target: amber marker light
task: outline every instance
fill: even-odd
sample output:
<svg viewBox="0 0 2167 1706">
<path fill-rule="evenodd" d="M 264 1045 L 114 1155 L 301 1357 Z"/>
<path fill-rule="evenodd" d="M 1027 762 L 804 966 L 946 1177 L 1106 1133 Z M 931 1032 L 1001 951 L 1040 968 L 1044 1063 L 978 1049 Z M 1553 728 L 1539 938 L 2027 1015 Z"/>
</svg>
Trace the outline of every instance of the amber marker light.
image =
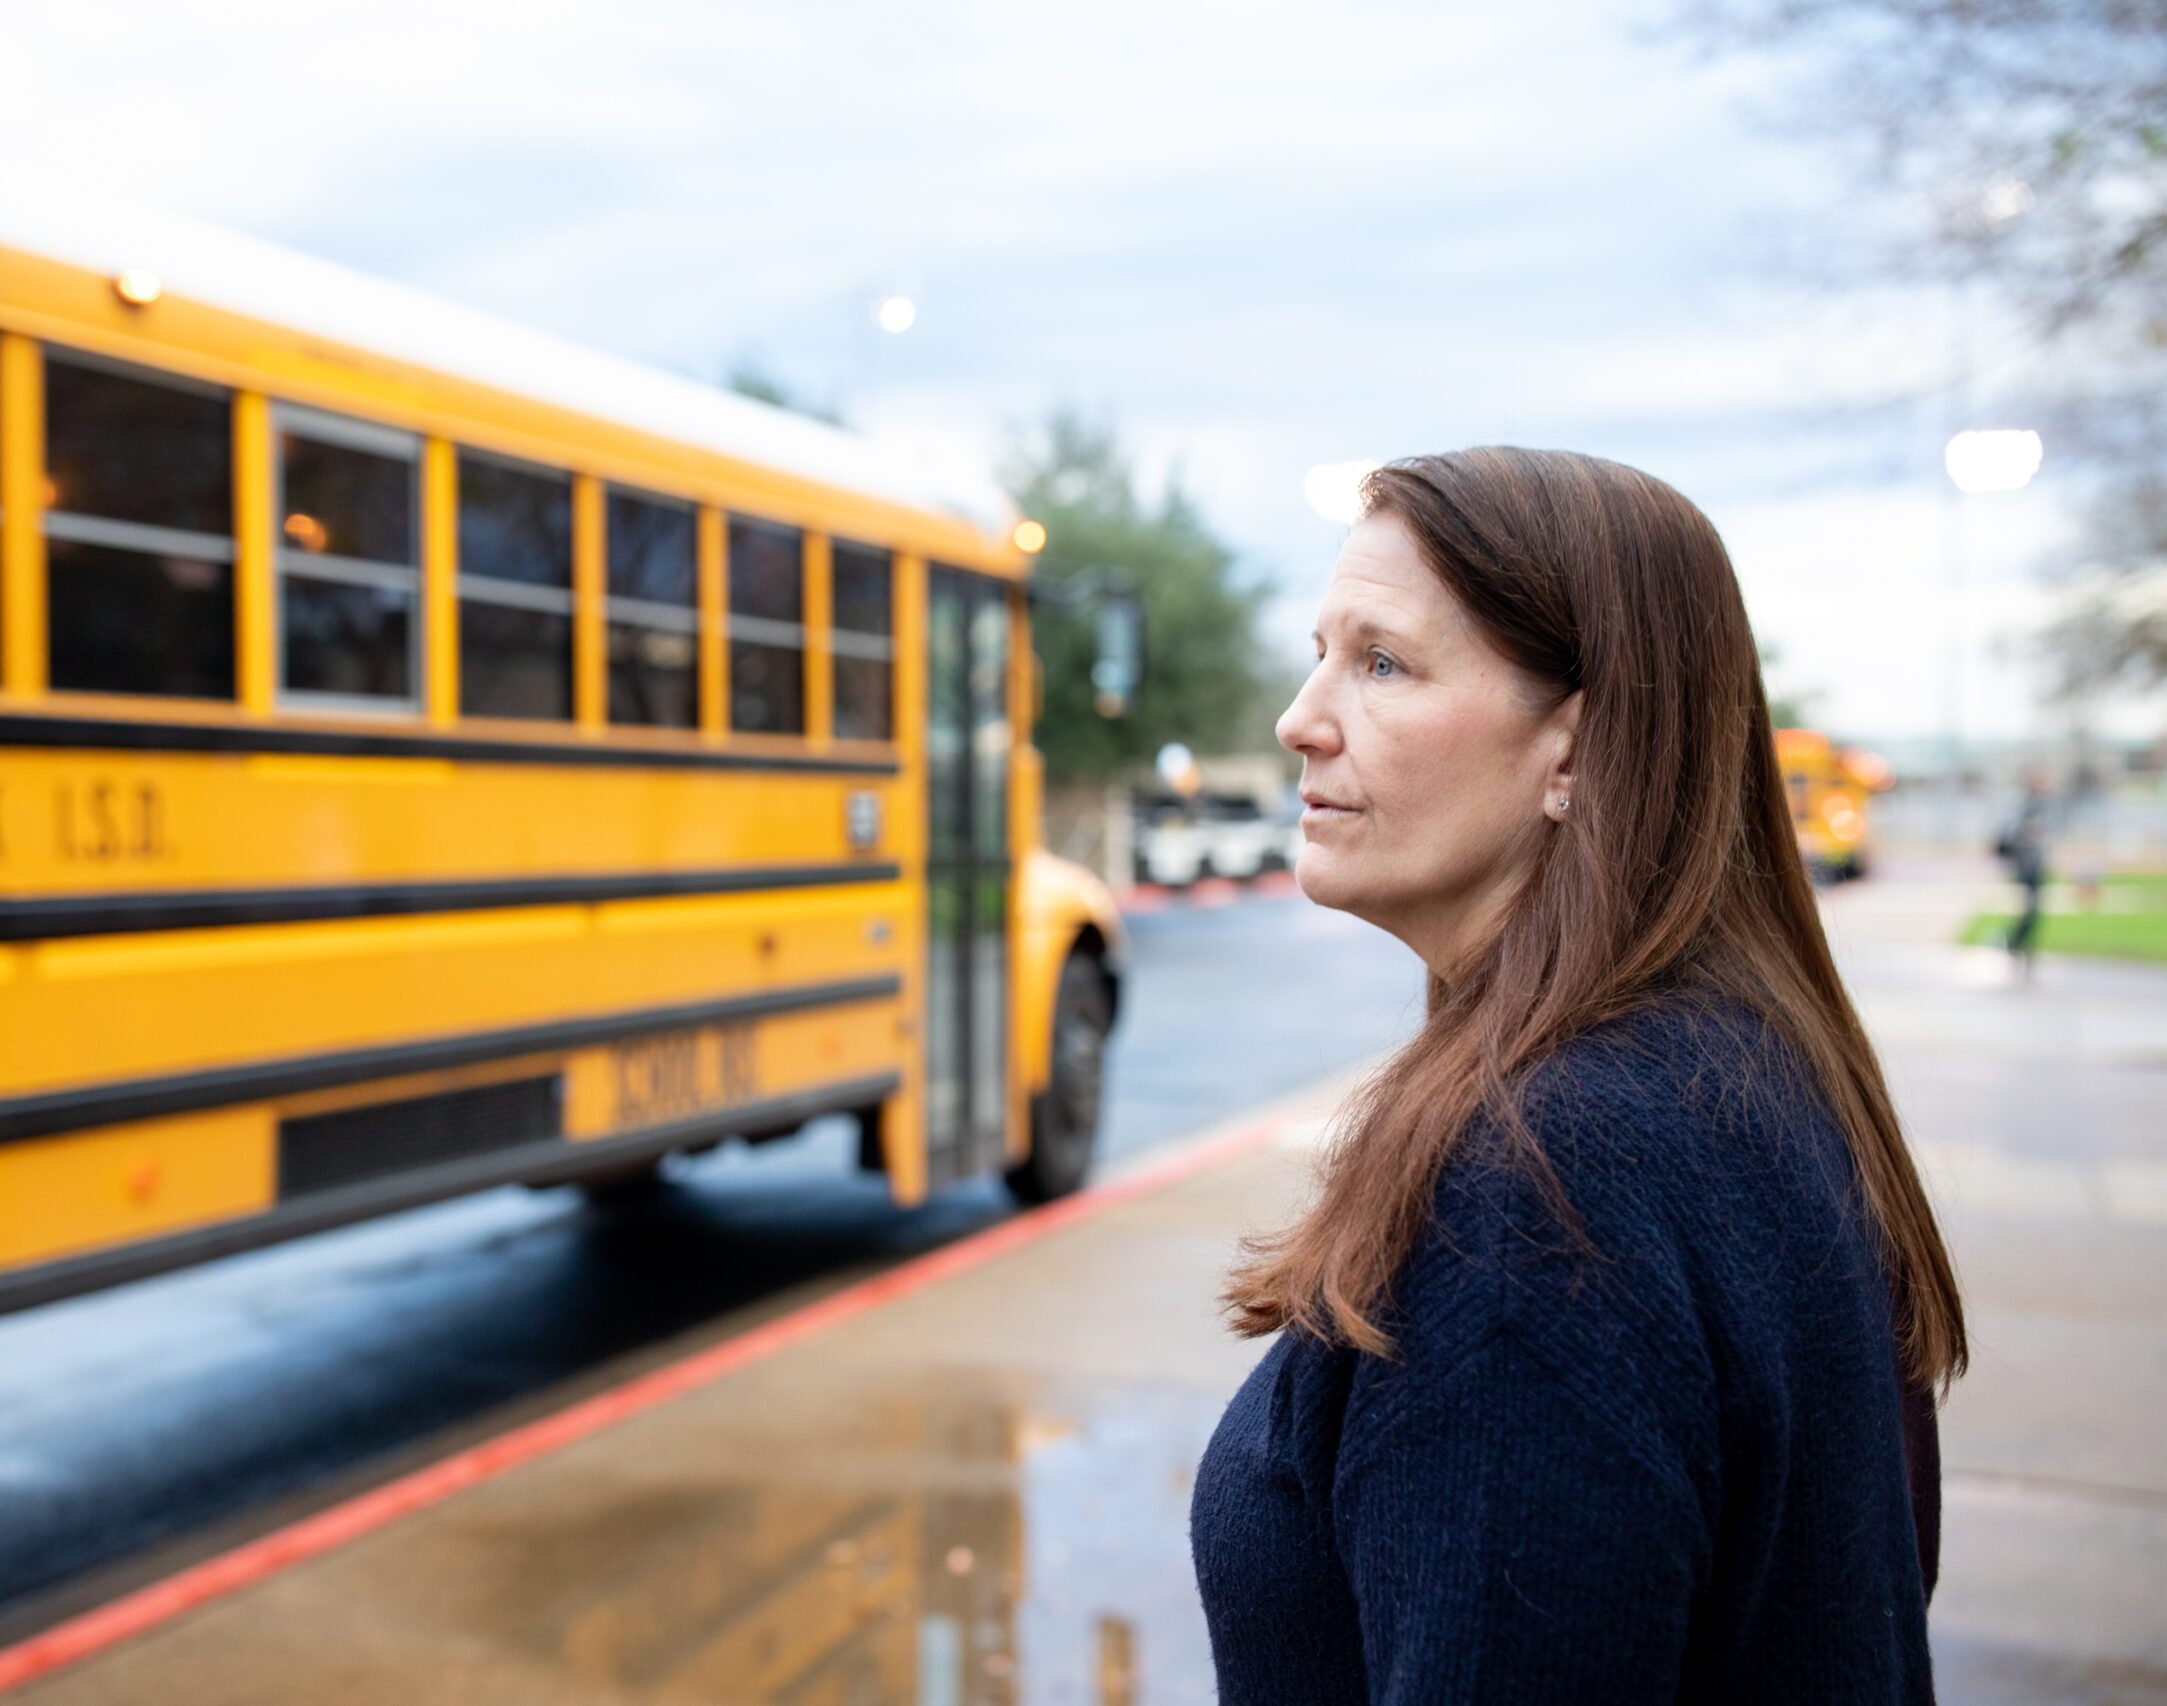
<svg viewBox="0 0 2167 1706">
<path fill-rule="evenodd" d="M 1012 532 L 1012 541 L 1016 548 L 1025 553 L 1035 555 L 1044 549 L 1048 541 L 1047 529 L 1036 520 L 1026 519 L 1018 523 Z"/>
<path fill-rule="evenodd" d="M 159 300 L 163 293 L 163 283 L 155 273 L 145 268 L 128 268 L 114 278 L 114 289 L 123 302 L 136 307 L 145 307 Z"/>
<path fill-rule="evenodd" d="M 294 512 L 287 515 L 283 524 L 284 535 L 291 543 L 308 552 L 320 554 L 327 546 L 327 531 L 317 518 L 302 512 Z"/>
</svg>

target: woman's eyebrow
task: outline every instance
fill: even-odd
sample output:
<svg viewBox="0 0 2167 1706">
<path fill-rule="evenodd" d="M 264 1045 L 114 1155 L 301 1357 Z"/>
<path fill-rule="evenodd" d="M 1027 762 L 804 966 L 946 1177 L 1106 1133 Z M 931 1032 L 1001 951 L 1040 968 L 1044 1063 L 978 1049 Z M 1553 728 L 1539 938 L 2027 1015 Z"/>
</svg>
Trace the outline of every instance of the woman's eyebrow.
<svg viewBox="0 0 2167 1706">
<path fill-rule="evenodd" d="M 1369 617 L 1357 617 L 1345 623 L 1345 636 L 1349 643 L 1373 639 L 1381 639 L 1403 644 L 1408 642 L 1409 636 L 1398 628 Z M 1321 647 L 1325 642 L 1322 629 L 1313 629 L 1311 639 Z"/>
</svg>

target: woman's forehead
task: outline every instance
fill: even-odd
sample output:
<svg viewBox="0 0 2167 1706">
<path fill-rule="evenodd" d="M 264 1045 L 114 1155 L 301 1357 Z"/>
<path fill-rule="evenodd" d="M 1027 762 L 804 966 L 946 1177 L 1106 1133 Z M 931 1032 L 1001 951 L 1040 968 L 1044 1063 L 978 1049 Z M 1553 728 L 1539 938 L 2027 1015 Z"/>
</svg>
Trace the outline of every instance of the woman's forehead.
<svg viewBox="0 0 2167 1706">
<path fill-rule="evenodd" d="M 1458 609 L 1441 581 L 1423 560 L 1411 536 L 1394 517 L 1374 517 L 1357 524 L 1342 547 L 1318 617 L 1319 634 L 1341 630 L 1384 629 L 1428 635 L 1457 625 Z"/>
<path fill-rule="evenodd" d="M 1335 576 L 1344 570 L 1387 579 L 1411 579 L 1429 575 L 1413 533 L 1397 515 L 1388 511 L 1369 514 L 1351 527 L 1342 543 L 1335 566 Z"/>
</svg>

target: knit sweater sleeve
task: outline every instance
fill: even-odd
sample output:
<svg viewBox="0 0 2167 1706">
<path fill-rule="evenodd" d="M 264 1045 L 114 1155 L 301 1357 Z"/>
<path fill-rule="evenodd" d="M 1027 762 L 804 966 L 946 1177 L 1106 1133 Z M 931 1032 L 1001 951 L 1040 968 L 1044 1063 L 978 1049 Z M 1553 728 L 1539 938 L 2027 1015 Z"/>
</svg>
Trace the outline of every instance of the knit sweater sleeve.
<svg viewBox="0 0 2167 1706">
<path fill-rule="evenodd" d="M 1648 1327 L 1672 1307 L 1661 1286 L 1621 1285 L 1615 1273 L 1591 1279 L 1530 1210 L 1527 1192 L 1491 1183 L 1464 1196 L 1450 1223 L 1411 1264 L 1397 1295 L 1397 1352 L 1391 1359 L 1361 1356 L 1351 1383 L 1332 1485 L 1334 1536 L 1355 1600 L 1370 1701 L 1384 1705 L 1644 1702 L 1677 1697 L 1692 1610 L 1714 1549 L 1715 1503 L 1695 1449 L 1701 1434 L 1694 1380 L 1651 1379 Z"/>
</svg>

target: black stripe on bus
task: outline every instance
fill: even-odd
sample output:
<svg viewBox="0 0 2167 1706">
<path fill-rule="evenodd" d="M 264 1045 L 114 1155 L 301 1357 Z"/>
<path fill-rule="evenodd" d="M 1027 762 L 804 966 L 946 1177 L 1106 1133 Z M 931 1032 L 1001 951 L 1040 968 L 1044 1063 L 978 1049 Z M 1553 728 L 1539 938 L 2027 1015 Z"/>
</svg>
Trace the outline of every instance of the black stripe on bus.
<svg viewBox="0 0 2167 1706">
<path fill-rule="evenodd" d="M 0 746 L 116 751 L 234 752 L 442 759 L 484 764 L 789 772 L 876 776 L 900 774 L 899 760 L 816 754 L 756 754 L 736 751 L 574 743 L 225 724 L 170 723 L 17 713 L 0 716 Z"/>
<path fill-rule="evenodd" d="M 900 977 L 886 975 L 693 1003 L 642 1009 L 531 1025 L 93 1085 L 0 1100 L 0 1143 L 80 1128 L 153 1118 L 237 1103 L 311 1092 L 370 1080 L 610 1042 L 696 1025 L 753 1019 L 893 996 L 901 992 Z"/>
<path fill-rule="evenodd" d="M 791 1127 L 822 1115 L 874 1107 L 901 1087 L 900 1076 L 890 1072 L 710 1111 L 683 1121 L 610 1139 L 575 1142 L 551 1140 L 364 1182 L 229 1221 L 119 1248 L 41 1264 L 14 1274 L 0 1274 L 0 1313 L 37 1305 L 463 1194 L 512 1183 L 557 1184 L 608 1173 L 720 1135 L 751 1134 Z"/>
<path fill-rule="evenodd" d="M 323 921 L 548 905 L 716 895 L 799 888 L 872 884 L 898 880 L 902 867 L 893 863 L 841 863 L 537 878 L 135 892 L 78 893 L 0 901 L 0 943 L 149 931 Z"/>
</svg>

